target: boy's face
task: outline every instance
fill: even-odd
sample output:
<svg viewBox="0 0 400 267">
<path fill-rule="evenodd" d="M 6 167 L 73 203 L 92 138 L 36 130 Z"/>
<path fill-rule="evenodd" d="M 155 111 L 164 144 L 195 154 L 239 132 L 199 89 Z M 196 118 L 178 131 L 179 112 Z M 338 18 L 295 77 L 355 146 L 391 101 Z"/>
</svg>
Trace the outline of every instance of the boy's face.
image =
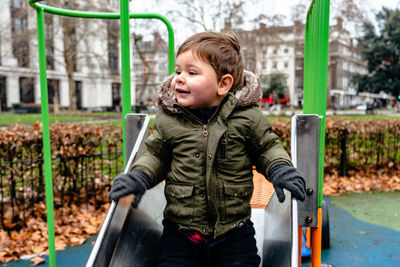
<svg viewBox="0 0 400 267">
<path fill-rule="evenodd" d="M 210 64 L 201 60 L 193 50 L 188 50 L 181 53 L 177 58 L 175 71 L 175 75 L 172 81 L 171 86 L 174 91 L 175 96 L 179 104 L 187 108 L 193 109 L 197 109 L 213 107 L 219 105 L 225 93 L 221 94 L 220 88 L 221 84 L 218 82 L 216 73 Z"/>
</svg>

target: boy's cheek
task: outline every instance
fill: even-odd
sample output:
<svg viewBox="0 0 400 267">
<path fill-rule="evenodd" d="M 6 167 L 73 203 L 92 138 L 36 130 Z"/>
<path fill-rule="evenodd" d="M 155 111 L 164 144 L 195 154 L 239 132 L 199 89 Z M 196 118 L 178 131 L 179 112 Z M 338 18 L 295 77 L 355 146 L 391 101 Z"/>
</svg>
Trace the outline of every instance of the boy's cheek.
<svg viewBox="0 0 400 267">
<path fill-rule="evenodd" d="M 171 86 L 170 86 L 174 94 L 175 94 L 175 91 L 176 83 L 174 78 L 171 82 Z"/>
</svg>

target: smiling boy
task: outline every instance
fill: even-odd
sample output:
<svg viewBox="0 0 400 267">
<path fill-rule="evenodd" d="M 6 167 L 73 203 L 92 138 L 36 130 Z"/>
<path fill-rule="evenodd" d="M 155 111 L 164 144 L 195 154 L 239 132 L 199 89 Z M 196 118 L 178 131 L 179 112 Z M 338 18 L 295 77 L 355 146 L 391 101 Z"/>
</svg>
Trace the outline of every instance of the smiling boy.
<svg viewBox="0 0 400 267">
<path fill-rule="evenodd" d="M 109 195 L 110 199 L 116 200 L 125 195 L 132 193 L 138 195 L 165 179 L 165 195 L 167 203 L 164 213 L 164 229 L 159 245 L 158 266 L 259 266 L 260 260 L 257 251 L 254 226 L 250 219 L 251 215 L 250 199 L 253 191 L 252 166 L 256 166 L 257 171 L 263 174 L 273 184 L 280 202 L 284 200 L 283 188 L 288 189 L 298 200 L 305 200 L 305 182 L 302 174 L 293 167 L 289 156 L 272 130 L 271 124 L 265 117 L 258 106 L 261 96 L 261 90 L 256 77 L 253 73 L 244 70 L 244 62 L 236 35 L 216 32 L 203 32 L 190 37 L 180 47 L 177 53 L 175 74 L 167 78 L 159 89 L 157 103 L 160 108 L 153 126 L 153 135 L 147 139 L 145 152 L 134 164 L 130 173 L 117 175 Z"/>
</svg>

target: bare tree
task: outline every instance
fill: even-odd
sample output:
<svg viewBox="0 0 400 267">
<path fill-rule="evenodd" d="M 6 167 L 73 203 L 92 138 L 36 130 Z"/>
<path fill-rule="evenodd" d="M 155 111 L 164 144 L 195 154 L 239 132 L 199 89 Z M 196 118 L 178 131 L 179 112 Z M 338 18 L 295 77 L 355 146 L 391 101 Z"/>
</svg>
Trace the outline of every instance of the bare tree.
<svg viewBox="0 0 400 267">
<path fill-rule="evenodd" d="M 246 14 L 244 10 L 245 0 L 178 0 L 177 3 L 181 7 L 179 10 L 175 9 L 170 10 L 166 13 L 171 15 L 173 21 L 176 18 L 183 19 L 190 23 L 193 32 L 204 31 L 208 30 L 227 31 L 231 29 L 236 29 L 242 25 L 246 16 Z"/>
<path fill-rule="evenodd" d="M 307 12 L 307 10 L 308 6 L 306 2 L 309 2 L 303 0 L 294 5 L 291 9 L 291 20 L 295 23 L 293 24 L 300 23 L 305 23 Z"/>
<path fill-rule="evenodd" d="M 75 73 L 81 71 L 81 69 L 78 63 L 83 62 L 87 65 L 89 70 L 98 69 L 107 69 L 110 73 L 114 73 L 104 56 L 107 52 L 107 37 L 108 39 L 107 31 L 119 32 L 119 28 L 114 25 L 107 27 L 106 22 L 97 20 L 95 21 L 86 19 L 78 18 L 63 17 L 59 16 L 59 28 L 54 27 L 54 31 L 61 31 L 62 37 L 62 42 L 63 46 L 59 48 L 55 46 L 55 49 L 62 52 L 62 62 L 56 57 L 53 59 L 65 67 L 68 81 L 69 93 L 69 110 L 77 110 L 77 101 L 75 77 Z M 63 0 L 52 0 L 51 4 L 65 9 L 78 10 L 103 11 L 110 11 L 106 9 L 98 10 L 103 6 L 108 7 L 100 3 L 106 4 L 106 0 L 97 1 Z M 90 39 L 102 38 L 99 36 L 104 36 L 101 51 L 91 43 Z M 50 51 L 51 42 L 46 42 L 47 51 Z M 118 34 L 112 38 L 119 38 Z"/>
<path fill-rule="evenodd" d="M 143 96 L 147 86 L 149 79 L 152 74 L 152 69 L 145 55 L 145 48 L 140 45 L 140 43 L 143 43 L 143 36 L 139 35 L 133 34 L 134 42 L 134 48 L 138 55 L 141 61 L 144 66 L 143 79 L 143 83 L 142 83 L 140 88 L 137 88 L 136 93 L 136 101 L 139 101 L 139 105 L 140 104 L 140 100 Z"/>
</svg>

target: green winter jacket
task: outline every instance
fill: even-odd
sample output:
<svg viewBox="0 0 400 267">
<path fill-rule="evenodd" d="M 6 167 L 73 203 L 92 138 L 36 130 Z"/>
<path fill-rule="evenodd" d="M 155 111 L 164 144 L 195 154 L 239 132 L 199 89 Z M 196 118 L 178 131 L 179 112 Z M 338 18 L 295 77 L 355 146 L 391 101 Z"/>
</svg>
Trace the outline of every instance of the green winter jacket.
<svg viewBox="0 0 400 267">
<path fill-rule="evenodd" d="M 160 88 L 157 102 L 161 109 L 156 116 L 153 128 L 153 134 L 146 140 L 145 151 L 139 159 L 133 165 L 132 169 L 138 168 L 146 170 L 151 174 L 153 186 L 166 179 L 165 194 L 167 203 L 164 213 L 164 218 L 174 223 L 188 227 L 205 235 L 217 237 L 236 227 L 242 221 L 250 220 L 251 210 L 250 201 L 253 190 L 253 179 L 252 166 L 256 166 L 257 171 L 267 176 L 269 167 L 275 162 L 284 161 L 291 164 L 290 157 L 284 149 L 276 136 L 271 130 L 271 125 L 257 105 L 261 96 L 261 91 L 256 76 L 250 72 L 245 71 L 245 86 L 234 94 L 229 93 L 225 96 L 207 125 L 189 111 L 175 102 L 170 86 L 172 77 L 168 78 Z"/>
</svg>

